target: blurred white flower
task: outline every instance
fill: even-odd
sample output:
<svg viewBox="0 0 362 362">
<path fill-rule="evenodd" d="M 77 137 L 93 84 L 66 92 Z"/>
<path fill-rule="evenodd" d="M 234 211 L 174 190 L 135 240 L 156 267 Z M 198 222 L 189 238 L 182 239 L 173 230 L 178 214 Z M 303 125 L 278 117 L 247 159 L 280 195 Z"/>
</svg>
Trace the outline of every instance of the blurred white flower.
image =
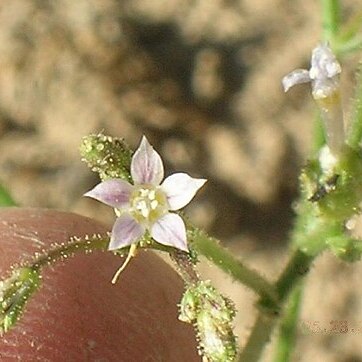
<svg viewBox="0 0 362 362">
<path fill-rule="evenodd" d="M 335 56 L 327 43 L 319 45 L 313 50 L 311 60 L 311 66 L 310 70 L 300 69 L 295 70 L 283 77 L 282 82 L 285 93 L 292 87 L 297 84 L 311 82 L 312 86 L 312 95 L 320 109 L 326 130 L 327 144 L 333 154 L 338 155 L 344 143 L 344 130 L 343 115 L 340 96 L 339 74 L 341 73 L 341 67 Z"/>
</svg>

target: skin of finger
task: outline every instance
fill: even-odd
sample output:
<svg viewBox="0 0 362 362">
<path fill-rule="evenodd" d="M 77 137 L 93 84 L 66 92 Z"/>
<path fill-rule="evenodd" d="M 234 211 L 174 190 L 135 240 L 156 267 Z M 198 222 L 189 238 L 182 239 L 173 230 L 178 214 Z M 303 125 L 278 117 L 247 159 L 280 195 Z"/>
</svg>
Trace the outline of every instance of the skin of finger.
<svg viewBox="0 0 362 362">
<path fill-rule="evenodd" d="M 29 301 L 22 317 L 15 327 L 0 339 L 0 361 L 7 361 L 132 361 L 200 361 L 197 351 L 193 327 L 177 320 L 177 304 L 181 298 L 183 286 L 177 274 L 163 261 L 151 251 L 140 252 L 123 273 L 117 285 L 112 285 L 110 280 L 123 260 L 109 252 L 96 251 L 87 255 L 80 254 L 45 268 L 42 273 L 41 287 Z M 94 220 L 74 214 L 40 209 L 11 209 L 0 209 L 0 271 L 2 278 L 7 277 L 11 264 L 30 261 L 35 253 L 47 248 L 53 243 L 67 242 L 71 236 L 81 236 L 97 233 L 104 234 L 108 229 Z"/>
</svg>

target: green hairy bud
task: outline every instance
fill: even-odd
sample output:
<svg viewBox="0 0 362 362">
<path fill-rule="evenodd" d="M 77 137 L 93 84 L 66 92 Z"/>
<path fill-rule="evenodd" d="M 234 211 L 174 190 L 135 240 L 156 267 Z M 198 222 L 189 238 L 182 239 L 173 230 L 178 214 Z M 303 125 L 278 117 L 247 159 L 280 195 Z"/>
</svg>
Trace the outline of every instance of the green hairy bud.
<svg viewBox="0 0 362 362">
<path fill-rule="evenodd" d="M 131 182 L 130 167 L 132 152 L 123 139 L 115 138 L 101 134 L 96 135 L 92 134 L 83 138 L 80 147 L 80 152 L 82 159 L 94 172 L 98 172 L 101 179 L 104 180 L 112 178 L 119 178 Z"/>
<path fill-rule="evenodd" d="M 232 321 L 235 315 L 235 310 L 231 301 L 222 295 L 211 285 L 209 281 L 201 281 L 196 284 L 191 285 L 185 292 L 180 305 L 180 311 L 179 320 L 193 324 L 197 332 L 197 336 L 199 343 L 199 352 L 211 362 L 223 362 L 234 361 L 237 353 L 236 340 L 232 327 Z"/>
</svg>

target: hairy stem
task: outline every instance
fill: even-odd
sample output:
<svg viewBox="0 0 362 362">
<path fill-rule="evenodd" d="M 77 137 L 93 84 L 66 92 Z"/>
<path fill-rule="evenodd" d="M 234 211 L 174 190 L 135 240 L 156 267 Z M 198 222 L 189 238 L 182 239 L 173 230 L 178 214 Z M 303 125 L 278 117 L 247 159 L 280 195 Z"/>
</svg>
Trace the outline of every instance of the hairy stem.
<svg viewBox="0 0 362 362">
<path fill-rule="evenodd" d="M 293 255 L 286 267 L 279 278 L 276 283 L 276 287 L 279 298 L 279 300 L 283 302 L 289 294 L 292 289 L 298 281 L 302 279 L 302 277 L 308 273 L 310 266 L 313 261 L 315 257 L 306 254 L 299 250 L 297 250 Z"/>
<path fill-rule="evenodd" d="M 43 254 L 36 255 L 35 257 L 28 266 L 35 270 L 39 270 L 43 267 L 62 259 L 68 258 L 72 256 L 78 252 L 89 252 L 95 250 L 106 250 L 109 242 L 109 237 L 107 236 L 96 235 L 88 238 L 88 236 L 83 239 L 73 239 L 67 244 L 61 244 L 48 251 Z"/>
<path fill-rule="evenodd" d="M 266 344 L 270 341 L 271 335 L 278 320 L 279 314 L 277 310 L 274 315 L 267 310 L 261 310 L 250 335 L 247 343 L 239 357 L 239 362 L 254 362 L 258 361 Z M 298 250 L 297 250 L 291 258 L 284 271 L 276 282 L 275 285 L 279 299 L 279 307 L 281 308 L 292 289 L 303 277 L 308 271 L 314 257 L 309 256 Z M 269 303 L 263 298 L 259 301 L 259 305 L 262 307 Z"/>
<path fill-rule="evenodd" d="M 231 253 L 221 246 L 216 239 L 210 237 L 204 233 L 194 228 L 192 231 L 192 245 L 196 250 L 196 251 L 204 256 L 225 272 L 230 275 L 236 280 L 248 287 L 270 303 L 274 304 L 277 299 L 277 295 L 274 288 L 271 283 L 261 276 L 257 271 L 250 269 L 241 262 L 232 256 Z"/>
<path fill-rule="evenodd" d="M 276 316 L 266 315 L 263 313 L 259 313 L 247 343 L 239 357 L 238 362 L 251 362 L 259 360 L 263 351 L 263 347 L 270 341 L 271 335 L 277 320 Z"/>
<path fill-rule="evenodd" d="M 297 326 L 298 318 L 300 310 L 301 299 L 302 295 L 303 283 L 300 283 L 300 285 L 294 288 L 290 295 L 288 299 L 288 303 L 285 309 L 284 315 L 282 318 L 279 329 L 279 335 L 277 341 L 276 353 L 274 359 L 275 362 L 290 362 L 292 355 L 292 351 L 294 347 L 296 338 Z"/>
</svg>

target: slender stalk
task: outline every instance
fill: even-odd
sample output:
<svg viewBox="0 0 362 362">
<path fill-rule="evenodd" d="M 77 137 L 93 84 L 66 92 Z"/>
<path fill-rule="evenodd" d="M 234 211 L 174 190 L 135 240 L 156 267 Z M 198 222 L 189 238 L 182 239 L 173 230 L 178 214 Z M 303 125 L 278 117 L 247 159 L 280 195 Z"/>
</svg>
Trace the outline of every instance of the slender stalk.
<svg viewBox="0 0 362 362">
<path fill-rule="evenodd" d="M 36 255 L 32 262 L 28 266 L 34 270 L 38 270 L 45 266 L 60 260 L 68 258 L 72 256 L 78 252 L 82 252 L 86 253 L 95 250 L 106 250 L 109 242 L 109 236 L 104 236 L 96 235 L 93 237 L 87 237 L 83 239 L 79 240 L 75 239 L 67 244 L 63 244 L 56 246 L 52 249 L 43 254 Z"/>
<path fill-rule="evenodd" d="M 279 331 L 279 335 L 277 341 L 276 353 L 274 359 L 275 362 L 290 362 L 292 355 L 292 351 L 295 345 L 297 324 L 300 308 L 302 296 L 303 283 L 299 283 L 301 284 L 294 288 L 290 295 L 288 299 L 288 304 L 286 307 L 284 315 L 280 324 Z"/>
<path fill-rule="evenodd" d="M 360 145 L 362 138 L 362 76 L 361 72 L 362 72 L 361 66 L 357 74 L 357 84 L 355 97 L 355 101 L 354 114 L 352 119 L 351 126 L 348 133 L 347 142 L 354 150 L 359 150 Z"/>
<path fill-rule="evenodd" d="M 340 26 L 340 4 L 339 0 L 321 0 L 322 15 L 322 19 L 323 37 L 325 41 L 329 41 L 333 48 Z"/>
<path fill-rule="evenodd" d="M 241 283 L 253 290 L 263 298 L 267 300 L 269 304 L 275 304 L 277 297 L 275 290 L 271 283 L 261 276 L 257 271 L 250 269 L 238 260 L 237 260 L 213 238 L 209 237 L 204 232 L 193 230 L 192 245 L 196 250 L 196 251 L 204 256 L 225 272 Z"/>
<path fill-rule="evenodd" d="M 267 313 L 262 309 L 255 323 L 247 343 L 239 357 L 239 362 L 254 362 L 258 361 L 266 344 L 270 341 L 271 335 L 278 319 L 278 314 L 273 315 Z M 292 289 L 303 277 L 308 271 L 314 257 L 309 256 L 298 250 L 297 250 L 291 258 L 285 269 L 275 284 L 276 289 L 279 297 L 279 307 L 281 308 Z M 259 305 L 263 306 L 269 302 L 262 298 L 259 302 Z"/>
<path fill-rule="evenodd" d="M 284 302 L 286 298 L 289 294 L 292 289 L 298 281 L 302 279 L 302 277 L 308 273 L 310 266 L 313 261 L 315 257 L 306 254 L 299 250 L 297 250 L 292 257 L 281 275 L 275 284 L 280 301 Z"/>
<path fill-rule="evenodd" d="M 272 332 L 277 321 L 277 317 L 260 313 L 257 318 L 247 343 L 239 357 L 238 362 L 253 362 L 259 360 L 263 351 L 263 347 L 270 341 Z"/>
<path fill-rule="evenodd" d="M 321 149 L 326 143 L 326 139 L 325 132 L 322 120 L 319 113 L 314 118 L 314 123 L 312 149 L 312 155 L 316 158 L 317 158 Z"/>
</svg>

